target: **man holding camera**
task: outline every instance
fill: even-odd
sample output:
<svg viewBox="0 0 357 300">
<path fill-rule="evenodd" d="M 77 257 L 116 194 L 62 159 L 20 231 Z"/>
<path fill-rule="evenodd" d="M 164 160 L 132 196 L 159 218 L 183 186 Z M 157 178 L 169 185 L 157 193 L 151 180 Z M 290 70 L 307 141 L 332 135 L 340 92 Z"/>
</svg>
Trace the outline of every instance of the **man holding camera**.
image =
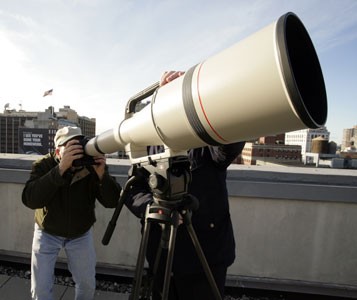
<svg viewBox="0 0 357 300">
<path fill-rule="evenodd" d="M 67 126 L 58 130 L 54 139 L 56 152 L 48 154 L 34 163 L 29 179 L 26 183 L 22 195 L 22 201 L 28 207 L 35 210 L 35 225 L 32 248 L 31 271 L 31 287 L 32 299 L 43 300 L 53 299 L 52 291 L 54 282 L 54 272 L 56 260 L 59 252 L 63 247 L 66 253 L 69 269 L 72 274 L 75 285 L 75 300 L 88 300 L 93 299 L 96 285 L 95 276 L 96 257 L 93 240 L 92 226 L 96 220 L 95 215 L 95 204 L 96 198 L 106 208 L 115 208 L 120 195 L 121 187 L 109 173 L 104 156 L 93 157 L 93 165 L 78 164 L 84 156 L 84 149 L 80 142 L 84 138 L 80 128 Z"/>
</svg>

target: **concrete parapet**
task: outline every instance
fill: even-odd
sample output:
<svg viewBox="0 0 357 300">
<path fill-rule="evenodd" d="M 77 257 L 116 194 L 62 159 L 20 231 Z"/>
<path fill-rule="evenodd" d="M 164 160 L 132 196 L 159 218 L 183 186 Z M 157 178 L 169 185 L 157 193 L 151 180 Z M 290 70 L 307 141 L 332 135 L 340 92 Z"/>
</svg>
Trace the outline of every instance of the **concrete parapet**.
<svg viewBox="0 0 357 300">
<path fill-rule="evenodd" d="M 228 285 L 321 293 L 357 298 L 357 236 L 355 232 L 357 225 L 357 174 L 355 170 L 347 170 L 283 167 L 270 167 L 233 165 L 229 168 L 227 181 L 229 190 L 231 214 L 236 237 L 237 251 L 237 259 L 229 269 Z M 32 161 L 36 158 L 10 156 L 6 158 L 0 156 L 0 196 L 1 201 L 0 254 L 30 257 L 33 229 L 33 212 L 22 204 L 21 195 L 24 184 L 28 178 Z M 99 203 L 96 209 L 97 221 L 94 226 L 95 240 L 97 252 L 98 267 L 109 272 L 131 274 L 135 268 L 140 239 L 140 223 L 124 206 L 109 246 L 102 246 L 101 240 L 114 210 L 102 208 Z M 126 181 L 129 162 L 108 159 L 111 174 L 122 184 Z M 60 255 L 64 259 L 64 253 Z"/>
</svg>

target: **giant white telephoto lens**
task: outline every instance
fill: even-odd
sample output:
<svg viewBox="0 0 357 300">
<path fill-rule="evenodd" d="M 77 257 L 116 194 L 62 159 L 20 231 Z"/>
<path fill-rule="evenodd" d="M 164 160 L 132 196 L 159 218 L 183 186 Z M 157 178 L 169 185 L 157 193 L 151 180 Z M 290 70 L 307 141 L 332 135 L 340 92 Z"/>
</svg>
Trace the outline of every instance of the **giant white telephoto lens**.
<svg viewBox="0 0 357 300">
<path fill-rule="evenodd" d="M 157 145 L 164 144 L 168 148 L 181 151 L 206 145 L 216 145 L 248 140 L 257 137 L 287 132 L 305 128 L 319 128 L 327 121 L 327 98 L 323 76 L 317 55 L 308 33 L 300 19 L 293 13 L 286 13 L 275 22 L 227 49 L 190 68 L 184 75 L 157 89 L 153 95 L 150 104 L 140 111 L 128 113 L 118 126 L 99 135 L 88 142 L 85 149 L 87 154 L 111 153 L 125 149 L 130 152 L 135 152 L 137 148 L 144 150 L 147 145 Z M 129 153 L 130 157 L 134 157 L 133 153 Z"/>
</svg>

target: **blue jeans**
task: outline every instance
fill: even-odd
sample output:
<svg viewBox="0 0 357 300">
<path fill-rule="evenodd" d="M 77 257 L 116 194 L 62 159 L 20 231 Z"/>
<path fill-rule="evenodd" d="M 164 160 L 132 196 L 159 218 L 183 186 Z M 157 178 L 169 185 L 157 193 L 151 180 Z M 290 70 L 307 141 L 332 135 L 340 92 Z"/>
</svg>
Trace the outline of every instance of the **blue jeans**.
<svg viewBox="0 0 357 300">
<path fill-rule="evenodd" d="M 60 249 L 64 248 L 67 258 L 69 271 L 71 272 L 75 285 L 75 300 L 93 300 L 96 286 L 95 274 L 96 256 L 94 247 L 92 229 L 87 232 L 78 238 L 70 239 L 49 234 L 41 230 L 37 224 L 35 224 L 32 249 L 31 272 L 31 291 L 33 300 L 54 300 L 53 293 L 54 275 L 55 265 Z"/>
</svg>

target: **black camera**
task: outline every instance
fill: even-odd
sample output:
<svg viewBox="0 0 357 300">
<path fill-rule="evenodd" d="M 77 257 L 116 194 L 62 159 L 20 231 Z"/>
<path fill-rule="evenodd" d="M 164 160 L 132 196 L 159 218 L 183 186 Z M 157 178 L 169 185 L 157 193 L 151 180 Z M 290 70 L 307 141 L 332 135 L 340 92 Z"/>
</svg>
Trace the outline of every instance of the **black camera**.
<svg viewBox="0 0 357 300">
<path fill-rule="evenodd" d="M 72 163 L 72 166 L 77 167 L 93 165 L 97 164 L 92 156 L 88 155 L 84 152 L 84 156 L 82 158 L 74 160 Z M 82 138 L 78 140 L 78 141 L 80 145 L 84 148 L 87 143 L 90 139 L 91 138 L 85 137 Z"/>
</svg>

